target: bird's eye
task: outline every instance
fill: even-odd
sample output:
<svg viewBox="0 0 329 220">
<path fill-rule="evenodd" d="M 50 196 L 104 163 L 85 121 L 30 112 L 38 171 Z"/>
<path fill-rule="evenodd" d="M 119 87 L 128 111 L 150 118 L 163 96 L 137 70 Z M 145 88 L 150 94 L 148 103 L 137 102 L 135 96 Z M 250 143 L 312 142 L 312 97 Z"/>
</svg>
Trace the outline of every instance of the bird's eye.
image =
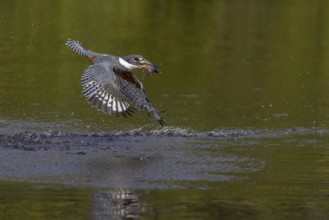
<svg viewBox="0 0 329 220">
<path fill-rule="evenodd" d="M 135 61 L 139 61 L 140 59 L 141 58 L 136 58 L 138 57 L 134 58 Z"/>
</svg>

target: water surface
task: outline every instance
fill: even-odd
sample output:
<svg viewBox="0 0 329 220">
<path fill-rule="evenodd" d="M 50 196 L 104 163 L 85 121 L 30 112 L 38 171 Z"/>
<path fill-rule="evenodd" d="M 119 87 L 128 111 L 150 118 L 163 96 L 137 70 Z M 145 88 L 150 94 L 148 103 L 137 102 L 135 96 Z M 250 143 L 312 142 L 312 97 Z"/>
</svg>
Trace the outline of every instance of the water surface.
<svg viewBox="0 0 329 220">
<path fill-rule="evenodd" d="M 325 219 L 329 216 L 328 125 L 329 102 L 327 96 L 329 92 L 328 40 L 328 2 L 322 1 L 218 1 L 123 0 L 119 1 L 78 2 L 74 1 L 4 1 L 0 3 L 1 28 L 0 33 L 0 151 L 0 219 L 134 219 Z M 125 118 L 106 115 L 92 108 L 81 94 L 80 76 L 90 63 L 85 57 L 77 55 L 64 45 L 68 38 L 79 40 L 90 50 L 118 55 L 140 54 L 160 66 L 162 74 L 144 77 L 142 72 L 137 71 L 154 106 L 163 112 L 167 125 L 162 127 L 144 112 L 136 112 L 133 117 Z"/>
</svg>

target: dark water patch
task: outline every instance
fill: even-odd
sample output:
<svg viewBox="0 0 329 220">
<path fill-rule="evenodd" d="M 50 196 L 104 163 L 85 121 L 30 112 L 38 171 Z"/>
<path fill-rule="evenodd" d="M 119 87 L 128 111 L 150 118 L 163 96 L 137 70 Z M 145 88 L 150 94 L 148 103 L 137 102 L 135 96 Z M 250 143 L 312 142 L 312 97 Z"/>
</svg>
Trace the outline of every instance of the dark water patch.
<svg viewBox="0 0 329 220">
<path fill-rule="evenodd" d="M 212 183 L 225 182 L 247 181 L 250 175 L 262 171 L 269 165 L 270 161 L 259 158 L 256 150 L 261 147 L 270 150 L 274 148 L 280 149 L 281 145 L 291 143 L 297 146 L 309 146 L 319 141 L 311 138 L 327 134 L 326 130 L 315 131 L 314 129 L 298 128 L 271 131 L 267 130 L 239 129 L 223 129 L 205 132 L 198 132 L 187 129 L 171 127 L 165 127 L 159 130 L 144 131 L 140 128 L 125 132 L 119 131 L 105 134 L 93 133 L 39 132 L 25 132 L 8 135 L 0 135 L 0 150 L 1 170 L 0 179 L 9 180 L 54 183 L 60 183 L 78 185 L 89 185 L 103 187 L 152 188 L 177 188 L 194 186 L 198 188 L 211 187 Z M 248 149 L 255 153 L 243 153 Z"/>
<path fill-rule="evenodd" d="M 2 162 L 0 179 L 7 180 L 59 183 L 78 185 L 104 186 L 136 188 L 148 188 L 187 187 L 193 185 L 197 187 L 206 187 L 200 182 L 215 182 L 240 181 L 247 178 L 245 174 L 257 172 L 266 166 L 266 162 L 252 157 L 222 152 L 228 143 L 229 137 L 233 141 L 238 137 L 249 137 L 254 134 L 250 131 L 242 131 L 238 132 L 233 130 L 221 131 L 221 135 L 214 136 L 212 132 L 195 132 L 180 128 L 166 127 L 160 130 L 144 131 L 139 129 L 126 132 L 113 132 L 106 134 L 92 134 L 53 132 L 24 132 L 11 135 L 0 135 L 1 154 L 0 158 Z"/>
</svg>

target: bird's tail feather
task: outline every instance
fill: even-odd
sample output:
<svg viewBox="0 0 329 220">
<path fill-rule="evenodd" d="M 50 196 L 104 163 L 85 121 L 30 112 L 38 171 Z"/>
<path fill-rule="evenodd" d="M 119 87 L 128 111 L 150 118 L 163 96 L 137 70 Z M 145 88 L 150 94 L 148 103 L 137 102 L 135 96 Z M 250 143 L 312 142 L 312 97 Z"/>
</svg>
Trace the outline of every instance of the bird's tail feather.
<svg viewBox="0 0 329 220">
<path fill-rule="evenodd" d="M 93 55 L 93 51 L 92 53 L 91 51 L 86 49 L 87 48 L 84 48 L 81 42 L 70 39 L 68 39 L 68 41 L 66 43 L 67 46 L 75 52 L 81 55 L 90 57 Z"/>
</svg>

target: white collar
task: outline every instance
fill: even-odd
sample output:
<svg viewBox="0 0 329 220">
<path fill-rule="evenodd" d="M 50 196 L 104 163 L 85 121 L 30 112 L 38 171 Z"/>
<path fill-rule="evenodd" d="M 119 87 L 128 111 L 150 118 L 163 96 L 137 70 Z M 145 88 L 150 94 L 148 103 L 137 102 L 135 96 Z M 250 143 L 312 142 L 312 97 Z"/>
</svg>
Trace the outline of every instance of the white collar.
<svg viewBox="0 0 329 220">
<path fill-rule="evenodd" d="M 126 68 L 130 70 L 132 70 L 136 68 L 138 68 L 138 66 L 131 64 L 126 61 L 120 57 L 119 56 L 119 61 L 121 65 L 122 65 Z"/>
</svg>

